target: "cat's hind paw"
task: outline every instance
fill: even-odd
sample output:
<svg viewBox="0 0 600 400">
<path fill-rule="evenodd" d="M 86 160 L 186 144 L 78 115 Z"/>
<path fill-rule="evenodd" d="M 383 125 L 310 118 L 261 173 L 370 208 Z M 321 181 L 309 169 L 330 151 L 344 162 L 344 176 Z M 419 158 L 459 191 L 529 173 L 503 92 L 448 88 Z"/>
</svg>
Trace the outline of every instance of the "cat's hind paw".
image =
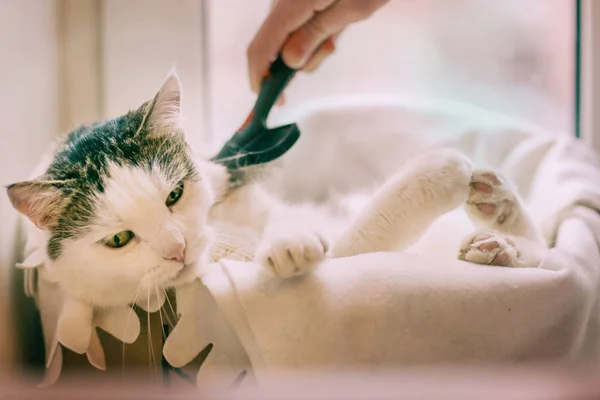
<svg viewBox="0 0 600 400">
<path fill-rule="evenodd" d="M 273 270 L 276 274 L 282 278 L 286 278 L 303 274 L 310 270 L 325 258 L 329 247 L 329 241 L 316 232 L 308 230 L 287 233 L 265 241 L 258 249 L 256 259 L 263 265 Z"/>
<path fill-rule="evenodd" d="M 520 205 L 515 191 L 504 178 L 492 171 L 475 170 L 471 179 L 469 196 L 466 203 L 466 210 L 469 216 L 478 223 L 489 229 L 493 229 L 508 228 L 515 223 L 520 214 Z"/>
<path fill-rule="evenodd" d="M 459 251 L 458 259 L 484 265 L 512 267 L 516 267 L 520 266 L 519 253 L 514 241 L 504 235 L 495 232 L 487 231 L 480 231 L 468 237 Z"/>
</svg>

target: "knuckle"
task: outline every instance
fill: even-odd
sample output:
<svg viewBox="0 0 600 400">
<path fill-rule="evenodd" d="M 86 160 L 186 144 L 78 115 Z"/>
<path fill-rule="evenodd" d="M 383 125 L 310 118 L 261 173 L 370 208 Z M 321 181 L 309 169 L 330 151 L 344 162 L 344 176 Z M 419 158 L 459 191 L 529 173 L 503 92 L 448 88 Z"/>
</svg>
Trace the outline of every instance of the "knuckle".
<svg viewBox="0 0 600 400">
<path fill-rule="evenodd" d="M 328 27 L 326 23 L 321 19 L 317 18 L 313 18 L 307 23 L 306 27 L 309 34 L 314 37 L 324 37 L 328 35 Z"/>
<path fill-rule="evenodd" d="M 363 0 L 353 0 L 349 6 L 348 11 L 352 19 L 356 21 L 362 20 L 367 18 L 375 12 L 378 7 L 379 1 Z"/>
</svg>

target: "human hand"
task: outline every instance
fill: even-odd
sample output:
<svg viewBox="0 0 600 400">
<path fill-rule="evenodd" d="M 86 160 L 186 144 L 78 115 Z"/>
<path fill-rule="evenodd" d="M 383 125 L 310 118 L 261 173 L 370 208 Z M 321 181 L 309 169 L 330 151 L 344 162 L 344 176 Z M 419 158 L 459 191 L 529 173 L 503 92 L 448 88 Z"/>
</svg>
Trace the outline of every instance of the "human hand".
<svg viewBox="0 0 600 400">
<path fill-rule="evenodd" d="M 273 8 L 248 47 L 247 54 L 250 82 L 252 90 L 257 93 L 263 78 L 266 74 L 270 65 L 277 57 L 280 52 L 284 61 L 289 67 L 299 70 L 312 72 L 335 50 L 335 41 L 341 32 L 350 24 L 366 19 L 390 0 L 277 0 Z"/>
</svg>

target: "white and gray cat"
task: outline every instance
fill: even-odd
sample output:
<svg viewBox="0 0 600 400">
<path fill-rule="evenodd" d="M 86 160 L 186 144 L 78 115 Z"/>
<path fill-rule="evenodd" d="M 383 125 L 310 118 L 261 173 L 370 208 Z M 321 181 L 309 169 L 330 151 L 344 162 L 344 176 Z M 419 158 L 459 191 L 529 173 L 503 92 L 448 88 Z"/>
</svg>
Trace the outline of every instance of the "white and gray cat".
<svg viewBox="0 0 600 400">
<path fill-rule="evenodd" d="M 227 170 L 209 161 L 195 159 L 185 140 L 181 124 L 181 85 L 176 75 L 171 74 L 153 99 L 122 117 L 80 128 L 69 134 L 60 145 L 45 173 L 29 181 L 8 186 L 8 195 L 15 208 L 39 228 L 45 237 L 49 269 L 68 295 L 98 308 L 131 303 L 141 293 L 164 293 L 164 288 L 177 286 L 190 280 L 196 267 L 227 254 L 222 238 L 243 258 L 254 258 L 283 278 L 305 273 L 326 257 L 343 257 L 369 252 L 405 250 L 414 244 L 439 217 L 462 206 L 477 228 L 456 251 L 460 259 L 481 264 L 514 267 L 536 267 L 547 247 L 517 193 L 504 178 L 492 171 L 474 170 L 469 160 L 453 150 L 437 150 L 412 159 L 373 194 L 363 200 L 360 207 L 342 207 L 335 210 L 325 206 L 284 204 L 257 183 L 229 190 Z"/>
</svg>

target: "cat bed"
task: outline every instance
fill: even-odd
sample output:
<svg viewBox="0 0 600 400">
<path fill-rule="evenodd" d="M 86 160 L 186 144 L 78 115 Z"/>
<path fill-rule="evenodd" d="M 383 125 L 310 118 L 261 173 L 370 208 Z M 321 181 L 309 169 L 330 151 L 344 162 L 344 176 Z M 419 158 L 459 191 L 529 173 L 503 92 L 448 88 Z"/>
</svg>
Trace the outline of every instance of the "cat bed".
<svg viewBox="0 0 600 400">
<path fill-rule="evenodd" d="M 163 347 L 165 359 L 174 367 L 185 366 L 210 344 L 211 351 L 198 373 L 198 383 L 232 382 L 245 370 L 259 380 L 273 370 L 376 368 L 445 362 L 586 361 L 600 361 L 600 248 L 600 162 L 586 146 L 563 134 L 551 132 L 470 106 L 439 101 L 407 101 L 394 97 L 325 99 L 278 118 L 297 121 L 304 136 L 281 161 L 279 170 L 268 184 L 290 200 L 324 200 L 331 190 L 341 193 L 364 187 L 391 174 L 410 156 L 429 147 L 443 145 L 457 148 L 472 158 L 476 165 L 495 168 L 514 181 L 551 247 L 539 268 L 521 269 L 482 266 L 451 259 L 440 259 L 437 254 L 379 253 L 325 261 L 309 275 L 284 281 L 252 262 L 225 260 L 196 271 L 199 279 L 176 292 L 179 320 Z M 45 384 L 54 383 L 60 374 L 61 344 L 86 355 L 97 368 L 105 368 L 103 349 L 94 327 L 101 328 L 124 342 L 133 342 L 139 334 L 139 320 L 126 309 L 87 310 L 63 300 L 60 287 L 44 269 L 44 252 L 34 231 L 30 230 L 26 251 L 26 293 L 35 297 L 42 316 L 48 369 Z M 152 312 L 162 304 L 138 304 Z"/>
</svg>

